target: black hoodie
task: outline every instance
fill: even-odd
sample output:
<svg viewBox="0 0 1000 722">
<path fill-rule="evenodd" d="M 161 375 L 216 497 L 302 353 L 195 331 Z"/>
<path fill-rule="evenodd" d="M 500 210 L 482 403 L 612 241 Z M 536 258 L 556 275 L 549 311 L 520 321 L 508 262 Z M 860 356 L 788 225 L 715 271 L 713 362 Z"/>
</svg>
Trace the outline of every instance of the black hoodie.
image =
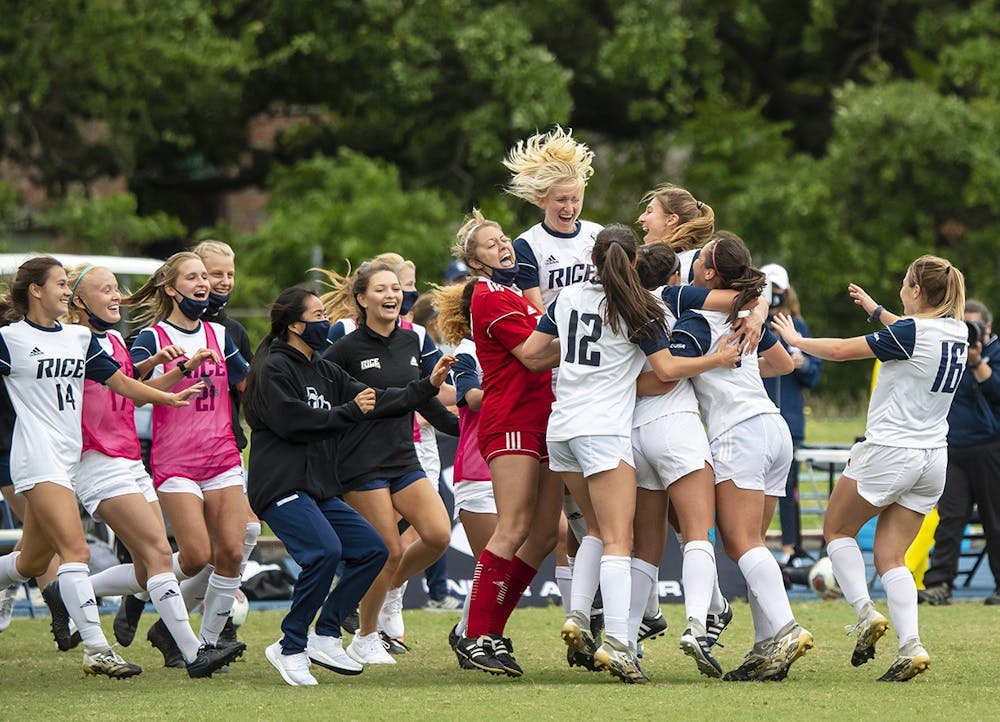
<svg viewBox="0 0 1000 722">
<path fill-rule="evenodd" d="M 377 392 L 375 409 L 366 416 L 353 400 L 366 386 L 315 353 L 311 360 L 282 340 L 274 340 L 258 374 L 256 390 L 261 403 L 244 407 L 252 431 L 248 478 L 248 494 L 252 510 L 260 516 L 272 502 L 300 491 L 322 501 L 343 493 L 337 463 L 339 438 L 343 433 L 367 419 L 404 415 L 434 397 L 439 390 L 426 379 L 416 380 L 402 388 L 391 388 Z"/>
</svg>

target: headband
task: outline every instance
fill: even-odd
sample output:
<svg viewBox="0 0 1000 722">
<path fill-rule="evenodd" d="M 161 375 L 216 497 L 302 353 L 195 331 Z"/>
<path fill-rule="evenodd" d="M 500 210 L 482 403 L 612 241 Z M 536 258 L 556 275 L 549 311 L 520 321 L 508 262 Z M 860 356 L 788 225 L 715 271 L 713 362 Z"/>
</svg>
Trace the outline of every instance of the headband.
<svg viewBox="0 0 1000 722">
<path fill-rule="evenodd" d="M 71 296 L 74 297 L 76 296 L 76 292 L 80 283 L 85 275 L 92 270 L 98 266 L 93 264 L 89 264 L 81 271 L 74 283 L 71 290 Z"/>
</svg>

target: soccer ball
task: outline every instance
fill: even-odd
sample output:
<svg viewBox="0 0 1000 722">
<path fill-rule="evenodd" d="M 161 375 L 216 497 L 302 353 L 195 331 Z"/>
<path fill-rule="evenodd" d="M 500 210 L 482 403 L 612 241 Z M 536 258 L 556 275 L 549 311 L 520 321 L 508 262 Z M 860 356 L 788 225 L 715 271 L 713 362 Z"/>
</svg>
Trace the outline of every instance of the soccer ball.
<svg viewBox="0 0 1000 722">
<path fill-rule="evenodd" d="M 249 610 L 249 603 L 242 590 L 237 590 L 234 601 L 231 614 L 233 625 L 239 627 L 244 624 L 247 618 Z"/>
<path fill-rule="evenodd" d="M 832 563 L 829 557 L 825 556 L 817 561 L 809 570 L 808 581 L 810 587 L 821 599 L 836 599 L 842 597 L 843 594 L 836 581 L 833 571 Z"/>
</svg>

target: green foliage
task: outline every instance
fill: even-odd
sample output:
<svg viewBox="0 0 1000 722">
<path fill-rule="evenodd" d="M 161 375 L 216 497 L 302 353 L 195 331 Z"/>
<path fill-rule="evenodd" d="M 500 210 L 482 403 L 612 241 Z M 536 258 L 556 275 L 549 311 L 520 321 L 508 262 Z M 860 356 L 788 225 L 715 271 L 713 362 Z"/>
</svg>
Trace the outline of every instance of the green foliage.
<svg viewBox="0 0 1000 722">
<path fill-rule="evenodd" d="M 127 255 L 136 255 L 144 245 L 157 241 L 183 238 L 188 231 L 180 221 L 162 212 L 157 212 L 141 216 L 137 212 L 137 199 L 132 193 L 116 193 L 103 198 L 88 198 L 73 192 L 53 209 L 40 214 L 36 220 L 40 226 L 52 228 L 67 240 L 74 252 L 85 253 Z"/>
</svg>

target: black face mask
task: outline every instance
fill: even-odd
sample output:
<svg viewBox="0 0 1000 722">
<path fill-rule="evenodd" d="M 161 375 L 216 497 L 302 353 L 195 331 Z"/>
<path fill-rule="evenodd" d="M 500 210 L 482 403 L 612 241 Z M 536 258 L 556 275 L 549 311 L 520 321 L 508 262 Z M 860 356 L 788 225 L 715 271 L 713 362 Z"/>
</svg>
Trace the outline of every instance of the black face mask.
<svg viewBox="0 0 1000 722">
<path fill-rule="evenodd" d="M 179 309 L 185 317 L 192 321 L 197 321 L 204 315 L 208 307 L 209 303 L 208 299 L 200 300 L 184 296 L 178 292 L 181 300 L 177 301 Z"/>
<path fill-rule="evenodd" d="M 226 306 L 230 297 L 229 295 L 221 295 L 210 292 L 209 294 L 206 315 L 210 317 L 214 316 Z"/>
<path fill-rule="evenodd" d="M 319 321 L 311 321 L 305 322 L 305 327 L 299 336 L 309 347 L 316 351 L 320 351 L 330 344 L 329 335 L 331 325 L 328 319 L 324 319 Z"/>
<path fill-rule="evenodd" d="M 784 302 L 785 298 L 785 292 L 772 292 L 770 304 L 770 307 L 773 308 L 781 306 Z"/>
<path fill-rule="evenodd" d="M 504 286 L 512 286 L 515 282 L 518 270 L 517 266 L 509 268 L 491 268 L 492 273 L 489 279 Z"/>
<path fill-rule="evenodd" d="M 95 315 L 86 305 L 81 299 L 80 302 L 83 308 L 88 314 L 88 323 L 91 327 L 91 328 L 100 333 L 103 333 L 109 330 L 115 326 L 115 322 L 109 322 Z"/>
<path fill-rule="evenodd" d="M 419 297 L 419 292 L 414 290 L 415 291 L 402 291 L 402 303 L 400 309 L 400 315 L 404 315 L 408 314 Z"/>
</svg>

